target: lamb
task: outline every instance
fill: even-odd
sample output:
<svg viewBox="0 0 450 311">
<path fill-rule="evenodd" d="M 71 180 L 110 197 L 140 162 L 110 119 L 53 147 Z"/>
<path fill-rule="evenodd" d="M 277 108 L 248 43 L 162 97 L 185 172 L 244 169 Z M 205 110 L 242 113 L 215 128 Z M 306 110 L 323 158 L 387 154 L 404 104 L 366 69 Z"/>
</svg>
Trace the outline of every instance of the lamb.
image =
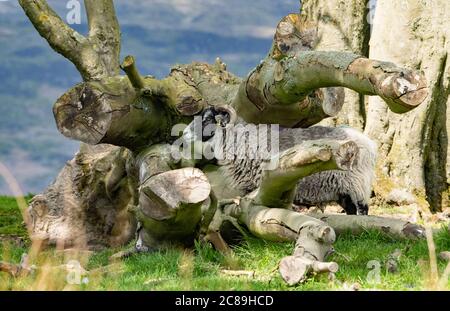
<svg viewBox="0 0 450 311">
<path fill-rule="evenodd" d="M 294 204 L 310 206 L 314 205 L 319 206 L 325 203 L 335 202 L 342 206 L 347 214 L 368 215 L 368 206 L 373 182 L 377 148 L 376 143 L 360 132 L 347 126 L 335 127 L 314 126 L 306 129 L 296 128 L 279 128 L 278 136 L 280 152 L 306 141 L 327 138 L 339 140 L 353 140 L 359 147 L 359 154 L 354 163 L 352 170 L 346 171 L 334 170 L 320 172 L 301 179 L 298 184 Z M 217 164 L 223 166 L 228 178 L 233 181 L 230 186 L 238 189 L 244 193 L 249 193 L 258 187 L 261 178 L 263 159 L 256 157 L 239 157 L 239 152 L 245 152 L 251 142 L 245 132 L 236 136 L 237 149 L 232 157 L 216 160 Z M 203 132 L 201 138 L 193 134 L 193 125 L 188 126 L 185 135 L 189 140 L 198 139 L 208 142 L 218 148 L 222 148 L 226 153 L 228 149 L 226 135 L 216 135 L 218 129 L 223 129 L 225 124 L 236 122 L 235 124 L 246 125 L 245 121 L 233 119 L 230 115 L 234 113 L 231 108 L 221 109 L 211 107 L 202 112 L 202 130 L 212 125 L 216 127 L 215 134 L 210 131 Z"/>
<path fill-rule="evenodd" d="M 360 132 L 349 127 L 338 127 L 336 128 L 322 128 L 330 130 L 329 134 L 324 135 L 335 135 L 342 136 L 357 143 L 359 147 L 359 154 L 351 170 L 345 171 L 336 170 L 320 172 L 304 178 L 300 180 L 297 187 L 297 191 L 294 203 L 300 205 L 320 205 L 324 203 L 337 202 L 344 209 L 347 214 L 367 215 L 369 209 L 368 205 L 372 190 L 372 183 L 375 176 L 374 172 L 376 159 L 377 149 L 376 143 Z M 319 130 L 319 127 L 314 127 L 303 130 L 294 129 L 298 136 L 300 130 L 307 137 L 314 131 Z"/>
</svg>

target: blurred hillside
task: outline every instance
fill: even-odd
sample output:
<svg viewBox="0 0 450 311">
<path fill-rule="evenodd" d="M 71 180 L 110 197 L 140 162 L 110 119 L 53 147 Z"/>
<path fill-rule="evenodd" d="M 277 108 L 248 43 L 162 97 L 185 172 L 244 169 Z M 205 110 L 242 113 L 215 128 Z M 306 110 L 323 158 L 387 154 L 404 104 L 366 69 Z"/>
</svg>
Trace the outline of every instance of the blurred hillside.
<svg viewBox="0 0 450 311">
<path fill-rule="evenodd" d="M 171 66 L 177 63 L 188 63 L 194 61 L 213 62 L 218 55 L 228 64 L 229 70 L 243 77 L 268 53 L 277 22 L 288 13 L 298 12 L 299 0 L 227 0 L 116 0 L 117 13 L 122 27 L 122 55 L 132 54 L 136 56 L 142 73 L 151 74 L 160 78 L 168 74 Z M 0 6 L 0 73 L 0 160 L 10 168 L 25 192 L 40 192 L 49 184 L 67 160 L 71 159 L 78 147 L 78 143 L 65 138 L 56 130 L 52 113 L 52 105 L 65 90 L 81 80 L 72 64 L 51 50 L 47 44 L 36 32 L 15 0 L 2 0 Z M 63 18 L 68 12 L 65 0 L 47 0 Z M 86 17 L 82 15 L 81 25 L 71 25 L 81 33 L 87 33 Z M 0 194 L 9 194 L 6 184 L 0 179 Z"/>
</svg>

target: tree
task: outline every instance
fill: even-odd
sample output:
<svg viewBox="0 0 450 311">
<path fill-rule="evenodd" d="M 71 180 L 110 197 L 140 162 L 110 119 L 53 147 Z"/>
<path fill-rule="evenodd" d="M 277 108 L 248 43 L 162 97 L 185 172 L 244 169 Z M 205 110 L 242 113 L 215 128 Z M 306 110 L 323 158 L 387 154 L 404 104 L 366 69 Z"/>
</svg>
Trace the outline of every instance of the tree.
<svg viewBox="0 0 450 311">
<path fill-rule="evenodd" d="M 284 259 L 280 271 L 287 282 L 292 284 L 302 280 L 308 271 L 336 271 L 336 264 L 323 262 L 335 238 L 335 231 L 350 229 L 355 231 L 369 227 L 391 232 L 397 236 L 415 237 L 422 234 L 421 228 L 403 221 L 366 216 L 345 218 L 329 215 L 325 217 L 301 215 L 285 208 L 292 203 L 296 181 L 315 172 L 334 169 L 350 169 L 357 151 L 355 143 L 328 139 L 300 144 L 278 155 L 278 165 L 274 171 L 263 170 L 260 187 L 240 199 L 217 196 L 210 182 L 215 171 L 207 173 L 207 168 L 178 161 L 171 156 L 167 143 L 172 142 L 171 128 L 179 122 L 188 123 L 207 106 L 228 106 L 233 108 L 239 117 L 250 123 L 277 123 L 286 127 L 308 127 L 328 117 L 337 115 L 344 104 L 342 86 L 364 95 L 376 95 L 383 99 L 383 105 L 395 113 L 405 113 L 419 106 L 429 96 L 425 76 L 416 71 L 399 67 L 392 63 L 372 60 L 351 52 L 313 50 L 318 39 L 317 28 L 307 15 L 291 14 L 282 19 L 277 27 L 273 44 L 266 58 L 243 80 L 226 71 L 226 65 L 218 59 L 214 65 L 196 63 L 174 67 L 168 77 L 162 80 L 142 75 L 137 71 L 134 58 L 129 56 L 120 64 L 120 31 L 112 0 L 85 0 L 90 35 L 83 36 L 65 24 L 44 0 L 18 0 L 37 31 L 49 42 L 53 49 L 71 61 L 77 68 L 83 80 L 58 99 L 53 109 L 58 129 L 66 136 L 97 147 L 84 146 L 72 162 L 68 164 L 51 187 L 42 195 L 34 199 L 28 213 L 36 237 L 90 247 L 122 244 L 130 238 L 135 227 L 135 218 L 140 221 L 137 250 L 142 251 L 174 243 L 186 245 L 198 237 L 211 241 L 219 250 L 228 251 L 219 231 L 226 221 L 245 226 L 255 235 L 265 239 L 278 241 L 297 240 L 294 256 Z M 346 110 L 361 109 L 362 98 L 354 93 L 346 104 Z M 354 37 L 355 48 L 344 48 L 363 54 L 366 40 Z M 349 10 L 361 10 L 361 3 L 355 0 Z M 127 76 L 119 75 L 121 68 Z M 67 237 L 79 237 L 73 241 Z"/>
</svg>

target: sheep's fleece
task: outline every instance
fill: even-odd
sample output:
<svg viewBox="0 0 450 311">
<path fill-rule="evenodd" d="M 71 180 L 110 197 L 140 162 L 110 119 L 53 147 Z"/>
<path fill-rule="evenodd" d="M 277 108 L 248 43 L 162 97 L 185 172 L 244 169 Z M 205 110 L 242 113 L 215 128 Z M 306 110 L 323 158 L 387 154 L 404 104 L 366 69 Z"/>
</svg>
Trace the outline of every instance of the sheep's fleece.
<svg viewBox="0 0 450 311">
<path fill-rule="evenodd" d="M 351 170 L 347 171 L 334 170 L 320 172 L 301 179 L 298 184 L 297 192 L 294 203 L 298 205 L 319 206 L 329 202 L 336 202 L 342 206 L 347 214 L 359 214 L 364 215 L 368 214 L 368 204 L 371 194 L 377 150 L 376 143 L 360 132 L 347 126 L 341 126 L 336 128 L 319 126 L 315 126 L 305 129 L 279 128 L 279 151 L 281 152 L 304 141 L 321 139 L 352 140 L 359 146 L 359 153 Z M 245 192 L 250 192 L 257 188 L 260 182 L 263 160 L 237 156 L 223 160 L 218 160 L 217 164 L 224 166 L 228 175 L 233 182 L 230 186 Z M 223 112 L 216 112 L 212 109 L 203 112 L 202 128 L 223 118 Z M 215 135 L 211 138 L 207 137 L 210 141 L 214 141 L 214 146 L 228 150 L 225 135 Z M 238 149 L 237 153 L 248 148 L 249 139 L 243 135 L 236 135 Z M 184 134 L 189 133 L 193 128 L 192 123 Z M 239 119 L 237 123 L 247 125 Z M 218 145 L 216 136 L 221 137 Z M 188 134 L 189 138 L 192 139 L 192 134 Z"/>
</svg>

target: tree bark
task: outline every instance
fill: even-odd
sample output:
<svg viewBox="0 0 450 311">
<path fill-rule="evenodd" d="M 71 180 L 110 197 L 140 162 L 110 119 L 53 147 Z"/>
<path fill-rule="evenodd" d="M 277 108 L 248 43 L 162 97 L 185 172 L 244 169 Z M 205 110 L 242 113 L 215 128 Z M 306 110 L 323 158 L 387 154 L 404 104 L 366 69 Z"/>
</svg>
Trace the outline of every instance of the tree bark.
<svg viewBox="0 0 450 311">
<path fill-rule="evenodd" d="M 45 0 L 18 0 L 20 4 L 40 35 L 48 42 L 53 49 L 71 61 L 76 67 L 85 81 L 96 80 L 119 74 L 120 34 L 119 25 L 115 13 L 113 0 L 85 0 L 85 5 L 88 17 L 89 29 L 89 33 L 88 37 L 81 35 L 65 23 L 54 11 Z"/>
<path fill-rule="evenodd" d="M 429 82 L 430 92 L 423 105 L 406 115 L 397 115 L 387 111 L 383 102 L 376 98 L 370 98 L 366 133 L 379 143 L 379 158 L 377 166 L 377 182 L 375 186 L 375 192 L 383 198 L 396 188 L 406 188 L 417 196 L 417 203 L 426 208 L 428 204 L 432 211 L 438 211 L 450 204 L 449 197 L 450 169 L 448 135 L 450 115 L 448 110 L 450 86 L 450 65 L 448 61 L 448 54 L 450 50 L 450 28 L 448 24 L 450 17 L 450 3 L 445 0 L 405 1 L 394 1 L 380 0 L 377 4 L 374 22 L 374 28 L 370 44 L 370 56 L 402 64 L 413 69 L 422 70 Z"/>
<path fill-rule="evenodd" d="M 92 147 L 85 144 L 72 160 L 67 163 L 54 182 L 42 195 L 38 195 L 33 198 L 27 213 L 32 229 L 31 240 L 46 240 L 50 244 L 58 244 L 66 248 L 71 247 L 97 249 L 122 245 L 130 241 L 135 236 L 136 224 L 135 217 L 132 212 L 137 202 L 137 183 L 130 172 L 132 169 L 133 161 L 131 153 L 124 148 L 102 145 Z"/>
</svg>

